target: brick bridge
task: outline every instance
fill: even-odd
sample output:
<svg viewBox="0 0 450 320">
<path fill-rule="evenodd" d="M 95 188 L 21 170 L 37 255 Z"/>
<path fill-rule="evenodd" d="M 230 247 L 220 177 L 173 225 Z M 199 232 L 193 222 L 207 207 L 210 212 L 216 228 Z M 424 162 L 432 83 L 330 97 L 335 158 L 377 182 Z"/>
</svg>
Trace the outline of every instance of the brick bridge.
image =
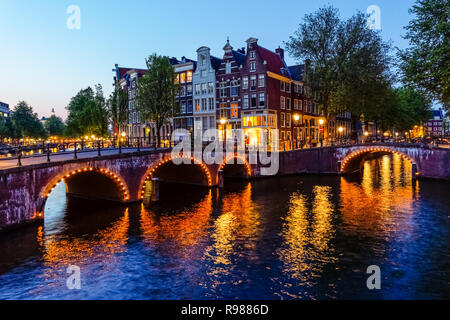
<svg viewBox="0 0 450 320">
<path fill-rule="evenodd" d="M 162 181 L 201 185 L 209 187 L 222 186 L 224 177 L 235 176 L 246 178 L 261 177 L 262 166 L 249 164 L 245 158 L 234 161 L 236 157 L 231 157 L 220 164 L 208 165 L 197 160 L 192 166 L 187 164 L 175 165 L 172 161 L 170 150 L 154 150 L 110 155 L 74 160 L 65 160 L 0 170 L 0 229 L 22 223 L 42 219 L 46 199 L 57 184 L 64 180 L 68 195 L 90 199 L 115 201 L 123 203 L 142 201 L 144 195 L 144 191 L 148 183 L 153 184 L 152 192 L 158 189 L 156 178 Z M 363 159 L 373 155 L 396 153 L 409 160 L 412 164 L 413 176 L 450 180 L 450 149 L 437 148 L 415 145 L 378 145 L 357 145 L 296 150 L 279 153 L 279 169 L 277 175 L 284 175 L 304 173 L 316 173 L 342 174 L 354 172 L 359 169 Z"/>
</svg>

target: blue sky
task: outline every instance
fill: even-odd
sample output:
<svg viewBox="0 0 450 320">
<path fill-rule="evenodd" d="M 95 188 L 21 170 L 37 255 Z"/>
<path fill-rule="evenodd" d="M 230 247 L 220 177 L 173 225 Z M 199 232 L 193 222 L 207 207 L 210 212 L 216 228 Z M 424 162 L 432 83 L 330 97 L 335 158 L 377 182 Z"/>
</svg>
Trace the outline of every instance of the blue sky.
<svg viewBox="0 0 450 320">
<path fill-rule="evenodd" d="M 0 0 L 0 100 L 14 106 L 20 100 L 28 101 L 40 116 L 48 116 L 53 106 L 59 116 L 66 117 L 65 107 L 73 95 L 83 88 L 99 83 L 103 85 L 106 97 L 112 90 L 112 69 L 115 63 L 124 66 L 145 67 L 145 57 L 154 52 L 170 56 L 195 58 L 196 49 L 203 45 L 210 46 L 214 55 L 221 57 L 223 53 L 222 49 L 228 35 L 232 45 L 236 48 L 245 46 L 245 40 L 252 36 L 260 39 L 259 43 L 268 49 L 275 49 L 293 34 L 304 15 L 314 11 L 326 4 L 331 4 L 339 9 L 343 17 L 347 17 L 359 10 L 365 12 L 369 5 L 378 5 L 381 10 L 381 23 L 383 38 L 393 41 L 393 45 L 404 49 L 408 43 L 400 37 L 405 33 L 403 29 L 410 19 L 408 12 L 415 0 L 338 0 L 334 1 L 308 0 L 260 1 L 248 0 L 207 1 L 203 0 L 181 1 L 138 0 L 130 1 L 102 0 L 73 0 L 69 1 L 55 0 L 29 1 L 19 0 Z M 65 12 L 69 5 L 77 5 L 81 11 L 81 30 L 69 30 L 65 24 L 70 15 Z M 287 57 L 288 64 L 296 62 Z"/>
</svg>

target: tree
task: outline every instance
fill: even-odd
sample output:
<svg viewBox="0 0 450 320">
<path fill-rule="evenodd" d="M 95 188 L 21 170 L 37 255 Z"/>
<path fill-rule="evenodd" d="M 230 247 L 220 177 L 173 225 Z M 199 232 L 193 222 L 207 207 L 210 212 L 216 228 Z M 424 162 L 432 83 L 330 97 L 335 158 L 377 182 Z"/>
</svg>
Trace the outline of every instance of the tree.
<svg viewBox="0 0 450 320">
<path fill-rule="evenodd" d="M 384 95 L 388 97 L 384 102 L 385 108 L 382 114 L 378 115 L 378 121 L 382 130 L 384 131 L 393 129 L 399 132 L 405 132 L 411 130 L 413 127 L 427 121 L 430 117 L 432 113 L 431 107 L 432 105 L 431 101 L 419 91 L 406 87 L 401 87 L 399 88 L 391 89 Z"/>
<path fill-rule="evenodd" d="M 450 40 L 450 2 L 447 0 L 417 0 L 416 4 L 410 9 L 410 13 L 415 15 L 406 28 L 407 32 L 405 38 L 409 40 L 410 44 L 409 48 L 399 52 L 400 60 L 400 68 L 402 72 L 404 83 L 413 86 L 420 88 L 429 98 L 440 101 L 448 111 L 450 108 Z"/>
<path fill-rule="evenodd" d="M 95 86 L 95 91 L 90 87 L 80 90 L 71 100 L 69 104 L 66 108 L 68 111 L 68 117 L 66 123 L 66 135 L 76 137 L 87 135 L 94 135 L 103 137 L 108 135 L 108 110 L 106 105 L 106 101 L 103 95 L 103 91 L 101 85 Z"/>
<path fill-rule="evenodd" d="M 137 87 L 137 94 L 136 99 L 138 104 L 137 107 L 141 114 L 143 120 L 155 123 L 158 145 L 160 145 L 161 139 L 161 129 L 177 111 L 176 97 L 180 90 L 180 85 L 175 82 L 176 75 L 168 57 L 160 56 L 153 53 L 146 61 L 148 71 L 139 81 Z"/>
<path fill-rule="evenodd" d="M 15 138 L 17 137 L 15 129 L 11 120 L 9 117 L 1 117 L 0 115 L 0 142 L 1 142 L 6 138 Z"/>
<path fill-rule="evenodd" d="M 316 13 L 306 15 L 299 28 L 286 44 L 288 52 L 299 60 L 308 61 L 305 81 L 310 93 L 315 93 L 323 110 L 327 116 L 347 111 L 359 116 L 363 114 L 368 114 L 381 105 L 380 89 L 388 89 L 392 80 L 390 69 L 391 58 L 389 54 L 391 46 L 382 40 L 380 33 L 367 28 L 367 15 L 358 13 L 346 20 L 341 20 L 337 9 L 330 6 L 319 9 Z"/>
<path fill-rule="evenodd" d="M 115 89 L 111 94 L 108 103 L 109 113 L 110 119 L 113 125 L 113 129 L 115 133 L 119 133 L 126 124 L 128 120 L 128 104 L 129 96 L 127 90 L 123 90 L 119 87 L 117 85 Z"/>
<path fill-rule="evenodd" d="M 51 116 L 51 117 L 46 120 L 44 126 L 50 136 L 62 136 L 64 133 L 65 129 L 65 125 L 61 118 L 54 115 Z"/>
<path fill-rule="evenodd" d="M 32 107 L 25 102 L 21 101 L 15 106 L 12 118 L 12 122 L 15 129 L 17 133 L 18 138 L 28 137 L 33 138 L 46 138 L 47 134 L 36 113 L 34 113 Z"/>
</svg>

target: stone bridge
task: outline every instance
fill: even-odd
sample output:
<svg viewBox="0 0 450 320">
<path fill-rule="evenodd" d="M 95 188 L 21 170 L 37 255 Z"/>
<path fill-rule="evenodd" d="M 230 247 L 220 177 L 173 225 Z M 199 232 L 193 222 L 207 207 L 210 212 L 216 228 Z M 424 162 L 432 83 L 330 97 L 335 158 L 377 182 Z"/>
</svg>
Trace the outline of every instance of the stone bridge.
<svg viewBox="0 0 450 320">
<path fill-rule="evenodd" d="M 43 219 L 46 200 L 51 192 L 59 182 L 65 181 L 67 195 L 88 199 L 114 201 L 122 203 L 143 201 L 145 187 L 150 183 L 153 196 L 157 197 L 157 178 L 161 181 L 199 185 L 207 187 L 222 187 L 224 177 L 256 178 L 262 177 L 260 164 L 249 164 L 247 155 L 245 159 L 236 155 L 230 157 L 219 164 L 208 165 L 191 157 L 192 164 L 174 165 L 170 150 L 153 150 L 110 155 L 80 159 L 71 159 L 46 163 L 48 162 L 0 170 L 0 229 L 27 222 Z M 312 173 L 344 174 L 359 170 L 362 162 L 366 157 L 381 154 L 397 153 L 411 162 L 414 176 L 450 180 L 450 149 L 435 148 L 410 145 L 405 146 L 381 145 L 357 145 L 296 150 L 279 153 L 279 168 L 277 175 Z"/>
</svg>

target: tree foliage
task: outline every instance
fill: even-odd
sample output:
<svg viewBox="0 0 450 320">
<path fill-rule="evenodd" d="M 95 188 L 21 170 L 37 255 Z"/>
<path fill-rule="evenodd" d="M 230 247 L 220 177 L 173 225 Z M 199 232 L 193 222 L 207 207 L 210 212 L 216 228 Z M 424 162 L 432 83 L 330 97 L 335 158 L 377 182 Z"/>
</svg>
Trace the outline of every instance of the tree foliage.
<svg viewBox="0 0 450 320">
<path fill-rule="evenodd" d="M 95 87 L 95 91 L 90 87 L 83 89 L 74 96 L 66 108 L 68 111 L 68 117 L 66 123 L 66 135 L 76 137 L 87 135 L 106 136 L 108 135 L 108 111 L 103 93 L 102 86 L 97 84 Z"/>
<path fill-rule="evenodd" d="M 17 136 L 16 131 L 10 118 L 8 117 L 5 118 L 5 117 L 0 116 L 0 142 L 4 140 L 2 139 L 9 138 L 17 138 Z"/>
<path fill-rule="evenodd" d="M 320 9 L 314 13 L 305 15 L 304 20 L 299 26 L 299 28 L 286 44 L 288 52 L 297 59 L 310 62 L 306 71 L 306 86 L 317 95 L 325 114 L 331 115 L 346 111 L 357 115 L 368 114 L 381 106 L 384 97 L 379 94 L 386 93 L 393 79 L 390 70 L 391 59 L 390 54 L 390 44 L 383 41 L 379 32 L 367 28 L 367 16 L 362 13 L 358 13 L 346 20 L 341 20 L 338 9 L 329 6 Z"/>
<path fill-rule="evenodd" d="M 51 116 L 51 117 L 46 120 L 44 126 L 50 136 L 63 136 L 63 135 L 65 131 L 65 125 L 62 119 L 61 118 L 54 115 Z"/>
<path fill-rule="evenodd" d="M 149 122 L 153 122 L 155 125 L 158 143 L 159 146 L 161 139 L 161 135 L 160 131 L 162 126 L 168 123 L 169 119 L 174 115 L 177 110 L 176 99 L 180 89 L 180 85 L 174 82 L 176 75 L 168 57 L 160 56 L 153 53 L 146 61 L 148 71 L 139 81 L 137 87 L 137 107 L 141 114 L 142 119 Z"/>
<path fill-rule="evenodd" d="M 33 112 L 33 108 L 23 101 L 21 101 L 15 106 L 11 120 L 16 132 L 16 136 L 19 138 L 23 138 L 27 137 L 32 138 L 46 138 L 47 134 L 42 124 L 39 119 L 37 114 Z"/>
<path fill-rule="evenodd" d="M 403 79 L 406 84 L 419 88 L 430 98 L 440 101 L 448 110 L 450 107 L 450 2 L 447 0 L 418 0 L 409 12 L 415 16 L 406 28 L 407 32 L 405 38 L 409 40 L 410 44 L 409 48 L 399 52 L 401 60 L 400 67 L 403 74 Z"/>
<path fill-rule="evenodd" d="M 112 92 L 108 101 L 108 105 L 110 120 L 113 125 L 113 130 L 117 133 L 121 131 L 128 121 L 128 105 L 129 95 L 127 90 L 124 90 L 117 86 L 113 92 Z"/>
</svg>

